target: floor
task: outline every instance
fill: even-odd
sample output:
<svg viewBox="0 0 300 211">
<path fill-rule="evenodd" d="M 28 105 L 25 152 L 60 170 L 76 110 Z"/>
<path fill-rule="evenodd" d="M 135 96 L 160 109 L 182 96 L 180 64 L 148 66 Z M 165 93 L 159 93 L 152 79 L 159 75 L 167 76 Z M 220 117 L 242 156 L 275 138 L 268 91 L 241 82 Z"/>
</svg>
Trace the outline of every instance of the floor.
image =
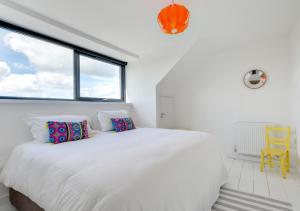
<svg viewBox="0 0 300 211">
<path fill-rule="evenodd" d="M 270 170 L 267 166 L 264 172 L 259 172 L 259 163 L 251 161 L 236 159 L 229 159 L 228 157 L 226 166 L 227 165 L 229 172 L 229 180 L 226 186 L 235 189 L 260 195 L 277 199 L 287 201 L 292 203 L 295 211 L 300 210 L 300 177 L 296 173 L 293 169 L 286 179 L 283 179 L 281 176 L 280 170 L 277 166 Z M 10 204 L 7 198 L 3 198 L 5 199 L 0 199 L 0 211 L 16 211 Z"/>
<path fill-rule="evenodd" d="M 295 211 L 300 210 L 300 178 L 297 174 L 295 169 L 291 169 L 291 172 L 287 175 L 287 179 L 283 179 L 278 165 L 270 169 L 267 165 L 264 172 L 260 172 L 258 162 L 235 159 L 227 159 L 227 165 L 229 172 L 229 181 L 225 186 L 242 191 L 264 196 L 285 201 L 292 203 Z"/>
<path fill-rule="evenodd" d="M 0 201 L 0 211 L 16 211 L 16 209 L 12 206 L 11 206 L 9 202 L 8 197 L 4 198 L 1 198 Z"/>
</svg>

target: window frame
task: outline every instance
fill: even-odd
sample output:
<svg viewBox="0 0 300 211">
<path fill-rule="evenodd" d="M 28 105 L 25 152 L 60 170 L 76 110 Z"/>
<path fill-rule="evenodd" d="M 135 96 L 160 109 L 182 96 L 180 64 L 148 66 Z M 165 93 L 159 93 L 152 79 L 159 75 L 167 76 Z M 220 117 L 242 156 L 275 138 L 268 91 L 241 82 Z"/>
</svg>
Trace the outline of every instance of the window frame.
<svg viewBox="0 0 300 211">
<path fill-rule="evenodd" d="M 0 20 L 0 28 L 6 29 L 11 31 L 31 37 L 37 39 L 61 46 L 69 49 L 73 51 L 73 79 L 74 77 L 73 86 L 73 95 L 74 93 L 73 99 L 53 98 L 26 97 L 2 96 L 0 96 L 0 101 L 1 99 L 16 100 L 39 100 L 44 101 L 42 100 L 49 101 L 77 101 L 100 102 L 126 102 L 126 83 L 125 85 L 126 77 L 126 68 L 127 62 L 116 59 L 97 52 L 92 50 L 90 50 L 49 36 L 44 34 L 39 33 L 4 21 Z M 85 55 L 104 62 L 120 66 L 121 76 L 121 98 L 119 99 L 102 98 L 80 97 L 80 65 L 79 56 L 81 55 Z"/>
<path fill-rule="evenodd" d="M 105 60 L 96 54 L 90 52 L 75 50 L 74 53 L 74 63 L 75 68 L 74 69 L 74 75 L 78 76 L 73 78 L 77 82 L 75 82 L 77 89 L 76 87 L 76 92 L 74 97 L 75 99 L 79 99 L 81 101 L 99 101 L 99 100 L 103 102 L 116 102 L 125 101 L 125 92 L 122 91 L 125 90 L 125 66 L 122 66 L 113 62 L 109 60 Z M 81 55 L 89 58 L 92 59 L 111 64 L 120 66 L 120 73 L 121 79 L 120 83 L 121 93 L 121 99 L 105 98 L 81 97 L 80 94 L 80 57 Z"/>
</svg>

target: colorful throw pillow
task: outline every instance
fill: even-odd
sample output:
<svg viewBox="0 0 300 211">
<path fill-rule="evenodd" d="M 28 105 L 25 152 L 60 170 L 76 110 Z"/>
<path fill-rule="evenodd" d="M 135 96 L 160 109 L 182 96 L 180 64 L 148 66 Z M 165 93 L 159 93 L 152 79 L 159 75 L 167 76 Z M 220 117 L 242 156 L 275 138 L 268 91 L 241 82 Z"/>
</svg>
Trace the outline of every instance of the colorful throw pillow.
<svg viewBox="0 0 300 211">
<path fill-rule="evenodd" d="M 77 140 L 89 138 L 87 122 L 85 119 L 84 121 L 80 122 L 64 122 L 48 121 L 47 123 L 49 131 L 49 142 L 56 144 L 57 144 L 70 141 L 75 141 Z"/>
<path fill-rule="evenodd" d="M 109 111 L 99 111 L 98 114 L 98 120 L 100 124 L 102 132 L 103 131 L 109 131 L 113 130 L 113 128 L 111 120 L 113 118 L 128 118 L 130 117 L 127 111 L 125 110 L 113 110 Z"/>
<path fill-rule="evenodd" d="M 36 114 L 27 114 L 27 116 L 25 119 L 26 124 L 30 127 L 32 135 L 34 140 L 37 141 L 44 143 L 45 142 L 49 142 L 49 131 L 47 123 L 48 121 L 63 122 L 81 122 L 85 120 L 87 120 L 88 125 L 88 129 L 89 137 L 92 133 L 93 135 L 93 129 L 92 131 L 91 126 L 89 123 L 89 117 L 84 115 L 61 115 L 63 114 L 57 115 L 47 115 L 47 116 Z"/>
<path fill-rule="evenodd" d="M 121 132 L 123 131 L 135 129 L 135 126 L 133 120 L 130 118 L 113 118 L 111 119 L 112 123 L 113 129 L 114 130 L 117 132 Z"/>
</svg>

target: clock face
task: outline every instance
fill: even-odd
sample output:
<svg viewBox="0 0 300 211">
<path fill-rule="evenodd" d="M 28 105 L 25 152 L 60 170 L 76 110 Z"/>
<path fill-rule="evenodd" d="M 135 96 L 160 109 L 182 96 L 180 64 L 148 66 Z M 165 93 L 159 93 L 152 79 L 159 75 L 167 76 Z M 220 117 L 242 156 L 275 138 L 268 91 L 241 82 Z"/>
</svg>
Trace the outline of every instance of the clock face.
<svg viewBox="0 0 300 211">
<path fill-rule="evenodd" d="M 260 88 L 265 85 L 265 84 L 267 81 L 267 75 L 262 70 L 258 70 L 256 69 L 247 72 L 244 77 L 244 82 L 245 86 L 251 89 L 256 89 Z"/>
</svg>

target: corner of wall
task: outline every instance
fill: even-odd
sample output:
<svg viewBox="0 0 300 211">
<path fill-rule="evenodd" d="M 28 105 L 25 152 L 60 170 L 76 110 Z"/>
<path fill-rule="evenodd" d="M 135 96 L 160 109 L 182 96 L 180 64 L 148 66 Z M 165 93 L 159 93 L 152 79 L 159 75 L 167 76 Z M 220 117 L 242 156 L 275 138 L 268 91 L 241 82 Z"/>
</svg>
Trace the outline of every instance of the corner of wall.
<svg viewBox="0 0 300 211">
<path fill-rule="evenodd" d="M 300 105 L 299 97 L 300 87 L 298 82 L 300 78 L 300 64 L 299 60 L 300 54 L 300 37 L 299 39 L 300 31 L 300 18 L 295 24 L 291 32 L 290 37 L 290 43 L 291 61 L 292 65 L 291 96 L 291 124 L 295 127 L 296 133 L 295 137 L 296 141 L 297 150 L 296 151 L 296 169 L 299 176 L 300 174 L 300 127 L 300 123 L 299 119 L 300 115 L 299 105 Z"/>
<path fill-rule="evenodd" d="M 300 176 L 300 158 L 298 157 L 296 166 L 296 170 L 299 176 Z"/>
</svg>

